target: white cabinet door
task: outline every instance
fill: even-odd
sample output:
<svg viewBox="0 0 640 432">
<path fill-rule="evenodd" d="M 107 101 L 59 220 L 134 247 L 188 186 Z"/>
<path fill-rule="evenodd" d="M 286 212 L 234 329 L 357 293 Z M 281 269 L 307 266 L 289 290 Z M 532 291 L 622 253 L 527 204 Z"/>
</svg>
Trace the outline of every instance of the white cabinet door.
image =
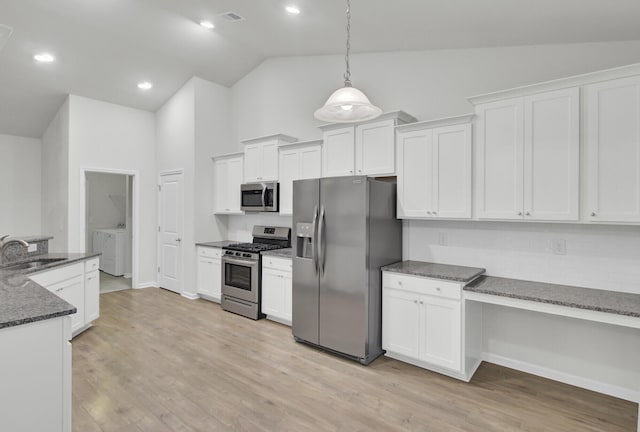
<svg viewBox="0 0 640 432">
<path fill-rule="evenodd" d="M 292 272 L 282 272 L 282 287 L 284 296 L 283 301 L 284 301 L 283 308 L 283 319 L 287 322 L 291 323 L 292 319 Z"/>
<path fill-rule="evenodd" d="M 254 144 L 246 145 L 244 150 L 245 152 L 244 162 L 245 168 L 245 182 L 249 183 L 252 182 L 256 182 L 260 181 L 261 176 L 262 158 L 262 145 L 258 143 L 259 144 Z"/>
<path fill-rule="evenodd" d="M 383 287 L 382 345 L 384 349 L 412 358 L 418 359 L 420 354 L 420 341 L 421 325 L 419 300 L 417 295 L 400 290 Z"/>
<path fill-rule="evenodd" d="M 262 144 L 261 173 L 260 171 L 259 181 L 278 181 L 278 141 L 271 141 Z"/>
<path fill-rule="evenodd" d="M 459 301 L 427 296 L 421 296 L 419 300 L 421 312 L 419 328 L 421 329 L 420 352 L 419 359 L 434 365 L 457 371 L 461 371 L 461 305 Z"/>
<path fill-rule="evenodd" d="M 312 146 L 304 147 L 300 148 L 300 157 L 299 161 L 300 165 L 300 175 L 299 179 L 310 179 L 322 177 L 322 154 L 320 145 L 314 145 Z"/>
<path fill-rule="evenodd" d="M 240 186 L 243 181 L 243 157 L 232 158 L 216 160 L 214 169 L 215 173 L 214 177 L 215 181 L 214 190 L 214 213 L 219 214 L 237 214 L 242 213 L 240 203 Z"/>
<path fill-rule="evenodd" d="M 586 86 L 587 123 L 586 128 L 587 174 L 587 202 L 585 208 L 585 218 L 590 221 L 615 222 L 640 222 L 640 77 L 630 77 Z"/>
<path fill-rule="evenodd" d="M 355 155 L 355 149 L 354 126 L 331 130 L 324 133 L 323 156 L 322 165 L 323 177 L 342 176 L 354 175 Z"/>
<path fill-rule="evenodd" d="M 580 146 L 579 99 L 580 91 L 578 87 L 530 96 L 524 99 L 524 164 L 524 219 L 539 220 L 579 220 L 579 150 Z"/>
<path fill-rule="evenodd" d="M 398 158 L 397 213 L 399 218 L 423 218 L 429 216 L 428 212 L 432 212 L 433 194 L 432 180 L 433 176 L 433 154 L 432 139 L 433 133 L 431 129 L 420 130 L 420 131 L 398 133 Z"/>
<path fill-rule="evenodd" d="M 300 173 L 300 168 L 301 164 L 300 157 L 301 155 L 299 149 L 291 149 L 287 150 L 281 150 L 279 168 L 280 195 L 279 210 L 281 214 L 292 214 L 292 193 L 293 181 L 301 178 Z"/>
<path fill-rule="evenodd" d="M 77 312 L 71 316 L 71 329 L 73 333 L 81 329 L 85 326 L 85 315 L 84 276 L 78 276 L 71 279 L 60 282 L 47 287 L 47 289 L 77 308 Z"/>
<path fill-rule="evenodd" d="M 198 256 L 197 267 L 197 287 L 198 293 L 212 297 L 214 296 L 215 270 L 214 260 L 213 258 Z"/>
<path fill-rule="evenodd" d="M 356 126 L 355 133 L 355 166 L 357 175 L 395 175 L 395 119 L 390 119 L 377 122 L 369 123 Z"/>
<path fill-rule="evenodd" d="M 88 324 L 99 318 L 100 312 L 100 304 L 99 300 L 100 292 L 100 280 L 99 271 L 95 270 L 85 274 L 84 300 L 85 310 L 85 322 Z"/>
<path fill-rule="evenodd" d="M 228 187 L 228 160 L 217 160 L 214 164 L 214 213 L 225 213 L 230 211 L 227 195 Z"/>
<path fill-rule="evenodd" d="M 270 316 L 281 318 L 284 313 L 285 296 L 282 272 L 267 268 L 263 268 L 262 273 L 262 312 Z"/>
<path fill-rule="evenodd" d="M 523 100 L 519 98 L 485 104 L 477 107 L 477 201 L 478 217 L 482 219 L 523 219 L 523 159 L 524 151 L 523 122 Z"/>
<path fill-rule="evenodd" d="M 426 178 L 427 184 L 433 183 L 433 204 L 431 208 L 431 216 L 441 218 L 454 218 L 458 219 L 471 218 L 471 163 L 472 147 L 471 128 L 470 124 L 457 125 L 433 129 L 433 174 L 432 179 Z M 431 165 L 427 165 L 422 170 L 428 173 Z M 415 164 L 418 162 L 408 162 L 405 158 L 405 163 Z M 413 171 L 420 168 L 415 167 Z"/>
<path fill-rule="evenodd" d="M 212 259 L 213 264 L 212 267 L 211 279 L 212 285 L 211 296 L 216 300 L 220 301 L 221 297 L 222 277 L 222 267 L 221 260 L 216 258 Z"/>
</svg>

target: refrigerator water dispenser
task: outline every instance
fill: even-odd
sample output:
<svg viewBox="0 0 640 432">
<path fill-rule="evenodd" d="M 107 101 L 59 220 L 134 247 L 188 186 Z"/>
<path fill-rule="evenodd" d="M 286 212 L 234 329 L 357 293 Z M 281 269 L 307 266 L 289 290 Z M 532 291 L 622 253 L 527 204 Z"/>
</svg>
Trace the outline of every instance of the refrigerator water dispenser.
<svg viewBox="0 0 640 432">
<path fill-rule="evenodd" d="M 313 237 L 314 231 L 312 223 L 296 223 L 296 239 L 297 243 L 296 252 L 297 257 L 302 258 L 312 259 L 314 247 L 313 242 Z"/>
</svg>

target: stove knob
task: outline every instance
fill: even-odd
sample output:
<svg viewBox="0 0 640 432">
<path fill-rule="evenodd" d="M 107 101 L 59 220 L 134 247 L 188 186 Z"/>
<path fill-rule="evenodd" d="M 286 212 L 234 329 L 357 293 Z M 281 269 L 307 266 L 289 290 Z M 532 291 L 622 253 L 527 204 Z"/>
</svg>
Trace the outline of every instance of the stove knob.
<svg viewBox="0 0 640 432">
<path fill-rule="evenodd" d="M 251 258 L 251 254 L 247 253 L 244 253 L 242 256 L 244 257 Z"/>
</svg>

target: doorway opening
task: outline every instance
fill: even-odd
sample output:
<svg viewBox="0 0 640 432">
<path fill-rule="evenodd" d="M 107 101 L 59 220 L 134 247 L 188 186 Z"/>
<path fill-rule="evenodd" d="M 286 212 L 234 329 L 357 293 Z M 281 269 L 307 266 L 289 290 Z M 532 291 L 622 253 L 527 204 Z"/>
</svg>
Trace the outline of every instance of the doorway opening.
<svg viewBox="0 0 640 432">
<path fill-rule="evenodd" d="M 136 175 L 124 172 L 83 170 L 82 177 L 82 185 L 84 204 L 80 206 L 84 213 L 80 219 L 84 223 L 81 229 L 81 235 L 84 235 L 84 245 L 87 252 L 100 253 L 100 293 L 118 291 L 135 287 L 135 224 L 135 185 Z"/>
</svg>

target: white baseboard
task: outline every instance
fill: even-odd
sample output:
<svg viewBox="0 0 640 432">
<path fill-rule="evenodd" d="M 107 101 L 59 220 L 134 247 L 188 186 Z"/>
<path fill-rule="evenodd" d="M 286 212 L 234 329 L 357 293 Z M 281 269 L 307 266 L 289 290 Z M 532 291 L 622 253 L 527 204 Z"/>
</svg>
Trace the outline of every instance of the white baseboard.
<svg viewBox="0 0 640 432">
<path fill-rule="evenodd" d="M 567 384 L 597 392 L 636 403 L 640 403 L 640 391 L 636 391 L 626 388 L 559 371 L 522 361 L 513 359 L 490 353 L 483 353 L 482 357 L 484 361 L 524 372 Z"/>
<path fill-rule="evenodd" d="M 122 276 L 127 279 L 131 279 L 132 278 L 132 274 L 130 273 L 126 273 Z"/>
<path fill-rule="evenodd" d="M 148 288 L 153 288 L 151 287 L 157 288 L 158 286 L 157 282 L 147 282 L 145 283 L 139 283 L 138 286 L 135 287 L 135 289 Z"/>
<path fill-rule="evenodd" d="M 198 293 L 199 298 L 209 301 L 217 303 L 221 303 L 221 299 L 218 297 L 210 296 L 202 293 Z"/>
<path fill-rule="evenodd" d="M 182 291 L 181 296 L 186 298 L 190 300 L 196 300 L 200 298 L 197 294 L 195 294 L 187 292 L 183 292 Z"/>
</svg>

